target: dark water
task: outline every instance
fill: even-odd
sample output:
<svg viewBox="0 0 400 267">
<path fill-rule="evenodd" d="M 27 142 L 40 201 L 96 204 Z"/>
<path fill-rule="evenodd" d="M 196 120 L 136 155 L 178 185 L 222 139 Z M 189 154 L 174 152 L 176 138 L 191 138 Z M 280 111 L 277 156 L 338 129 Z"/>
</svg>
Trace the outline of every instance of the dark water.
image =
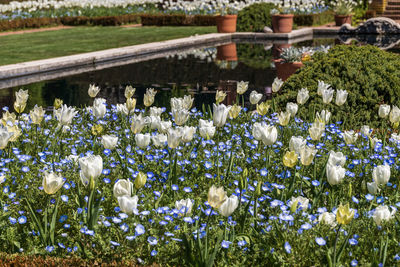
<svg viewBox="0 0 400 267">
<path fill-rule="evenodd" d="M 82 73 L 77 75 L 0 90 L 0 107 L 13 106 L 14 92 L 21 88 L 29 90 L 30 97 L 28 103 L 28 109 L 37 104 L 44 107 L 52 106 L 55 98 L 61 98 L 66 104 L 80 107 L 91 103 L 87 90 L 90 84 L 95 84 L 102 88 L 98 96 L 107 99 L 108 104 L 125 103 L 124 90 L 126 85 L 131 85 L 136 88 L 136 95 L 138 106 L 143 102 L 143 95 L 146 89 L 150 87 L 157 89 L 155 105 L 168 107 L 170 98 L 191 94 L 195 96 L 195 105 L 200 108 L 202 104 L 215 102 L 215 93 L 217 89 L 228 90 L 236 87 L 236 81 L 249 81 L 248 95 L 251 90 L 264 91 L 267 98 L 271 85 L 276 75 L 275 69 L 272 60 L 278 56 L 281 49 L 290 45 L 239 43 L 217 48 L 209 48 L 182 53 L 176 55 L 117 67 L 91 72 Z M 334 45 L 341 42 L 330 39 L 316 39 L 295 44 L 293 46 L 305 46 Z"/>
</svg>

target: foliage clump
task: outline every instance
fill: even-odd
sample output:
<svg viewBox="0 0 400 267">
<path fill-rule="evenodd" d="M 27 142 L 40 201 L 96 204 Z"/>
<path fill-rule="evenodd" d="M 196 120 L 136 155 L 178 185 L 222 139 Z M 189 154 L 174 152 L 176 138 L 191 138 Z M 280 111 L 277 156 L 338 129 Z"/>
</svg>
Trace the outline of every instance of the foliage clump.
<svg viewBox="0 0 400 267">
<path fill-rule="evenodd" d="M 275 102 L 283 110 L 287 102 L 296 102 L 297 91 L 303 88 L 307 88 L 310 92 L 310 98 L 307 104 L 309 109 L 300 109 L 298 114 L 301 118 L 308 119 L 309 110 L 319 111 L 323 109 L 329 110 L 332 114 L 332 121 L 343 121 L 350 127 L 357 127 L 366 124 L 372 126 L 378 126 L 380 121 L 378 114 L 379 105 L 383 103 L 400 106 L 400 56 L 396 54 L 384 51 L 374 46 L 355 46 L 339 45 L 331 49 L 327 54 L 323 53 L 317 53 L 313 55 L 312 61 L 306 63 L 306 66 L 301 69 L 289 78 L 282 87 L 281 94 L 275 96 Z M 346 89 L 349 93 L 346 105 L 341 106 L 334 105 L 335 99 L 329 104 L 323 104 L 321 96 L 317 96 L 318 80 L 320 80 L 331 85 L 333 89 Z"/>
<path fill-rule="evenodd" d="M 242 32 L 262 32 L 265 26 L 271 27 L 271 18 L 270 11 L 277 7 L 273 4 L 269 3 L 256 3 L 245 8 L 241 10 L 238 14 L 237 27 L 237 31 Z"/>
</svg>

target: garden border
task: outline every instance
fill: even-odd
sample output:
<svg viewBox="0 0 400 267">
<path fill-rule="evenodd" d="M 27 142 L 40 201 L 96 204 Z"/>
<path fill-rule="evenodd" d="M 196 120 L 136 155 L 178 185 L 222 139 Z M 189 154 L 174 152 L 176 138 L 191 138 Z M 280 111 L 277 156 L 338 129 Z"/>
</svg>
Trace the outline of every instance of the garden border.
<svg viewBox="0 0 400 267">
<path fill-rule="evenodd" d="M 315 38 L 337 37 L 339 28 L 328 28 L 319 27 L 315 28 L 306 28 L 295 30 L 290 33 L 252 33 L 248 32 L 232 33 L 218 33 L 199 35 L 171 40 L 103 50 L 99 51 L 47 59 L 0 66 L 0 89 L 23 85 L 30 83 L 63 77 L 85 72 L 98 70 L 162 57 L 173 54 L 177 52 L 195 48 L 210 47 L 208 46 L 226 44 L 232 42 L 241 42 L 246 41 L 264 43 L 294 43 Z"/>
</svg>

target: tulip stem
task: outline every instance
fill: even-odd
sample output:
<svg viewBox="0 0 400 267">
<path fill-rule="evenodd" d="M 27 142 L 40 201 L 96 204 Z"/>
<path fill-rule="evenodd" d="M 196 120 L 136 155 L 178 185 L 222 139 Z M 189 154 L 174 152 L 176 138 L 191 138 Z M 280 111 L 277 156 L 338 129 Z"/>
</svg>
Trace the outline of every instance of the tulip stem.
<svg viewBox="0 0 400 267">
<path fill-rule="evenodd" d="M 218 184 L 220 181 L 219 165 L 219 148 L 220 136 L 218 130 L 217 133 L 217 147 L 216 145 L 217 151 L 216 160 L 217 170 L 217 174 Z"/>
<path fill-rule="evenodd" d="M 336 260 L 337 254 L 336 256 L 337 244 L 339 235 L 341 227 L 341 225 L 339 225 L 339 227 L 337 231 L 335 241 L 334 248 L 333 267 L 336 267 Z"/>
</svg>

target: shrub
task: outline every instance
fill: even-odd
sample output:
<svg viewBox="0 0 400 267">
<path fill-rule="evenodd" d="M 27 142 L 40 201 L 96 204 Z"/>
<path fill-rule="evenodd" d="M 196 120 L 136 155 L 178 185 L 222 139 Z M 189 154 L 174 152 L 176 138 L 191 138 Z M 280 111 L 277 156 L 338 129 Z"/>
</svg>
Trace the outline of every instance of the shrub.
<svg viewBox="0 0 400 267">
<path fill-rule="evenodd" d="M 196 16 L 180 14 L 154 15 L 143 14 L 141 17 L 141 21 L 143 26 L 212 26 L 216 25 L 215 16 L 207 15 L 194 15 Z"/>
<path fill-rule="evenodd" d="M 265 26 L 271 27 L 271 17 L 270 12 L 276 5 L 269 3 L 258 3 L 249 6 L 241 10 L 238 14 L 237 27 L 237 31 L 244 32 L 261 32 Z"/>
<path fill-rule="evenodd" d="M 321 13 L 316 14 L 300 15 L 302 14 L 296 15 L 294 17 L 294 24 L 298 26 L 312 26 L 323 25 L 328 23 L 334 21 L 334 16 L 333 12 L 329 11 L 326 11 Z"/>
<path fill-rule="evenodd" d="M 379 126 L 381 120 L 378 116 L 378 109 L 380 104 L 385 103 L 400 106 L 400 56 L 396 54 L 383 51 L 376 47 L 372 46 L 361 46 L 363 47 L 341 45 L 333 47 L 327 54 L 321 53 L 314 54 L 313 60 L 288 79 L 283 86 L 280 94 L 275 97 L 275 101 L 279 109 L 284 109 L 287 102 L 296 102 L 296 98 L 298 90 L 306 87 L 310 92 L 310 98 L 306 104 L 308 108 L 299 108 L 298 117 L 310 120 L 309 111 L 319 111 L 326 109 L 333 113 L 331 121 L 344 121 L 348 127 L 358 127 L 365 124 L 372 126 Z M 329 104 L 323 104 L 321 97 L 317 95 L 317 89 L 318 79 L 330 84 L 335 89 L 346 89 L 349 94 L 346 102 L 343 106 L 339 107 L 334 104 L 335 99 Z"/>
</svg>

